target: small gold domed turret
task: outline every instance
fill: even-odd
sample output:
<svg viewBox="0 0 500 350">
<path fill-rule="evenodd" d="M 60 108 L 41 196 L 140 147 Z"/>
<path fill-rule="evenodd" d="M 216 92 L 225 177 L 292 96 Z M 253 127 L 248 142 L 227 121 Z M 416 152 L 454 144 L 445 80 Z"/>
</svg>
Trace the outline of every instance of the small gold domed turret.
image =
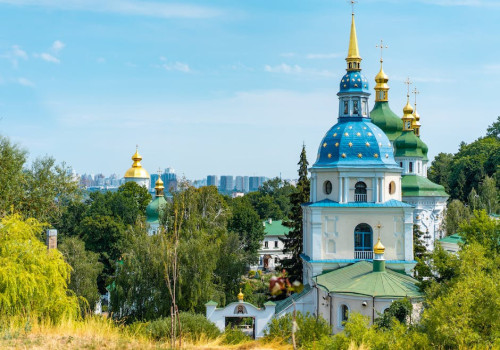
<svg viewBox="0 0 500 350">
<path fill-rule="evenodd" d="M 240 287 L 240 291 L 238 295 L 238 297 L 237 295 L 239 301 L 242 302 L 244 298 L 244 294 L 242 292 Z"/>
<path fill-rule="evenodd" d="M 405 115 L 412 115 L 413 113 L 413 108 L 408 100 L 407 103 L 403 109 L 404 116 Z"/>
<path fill-rule="evenodd" d="M 373 249 L 375 254 L 384 254 L 385 250 L 385 248 L 382 244 L 379 236 L 378 240 Z"/>
<path fill-rule="evenodd" d="M 156 182 L 155 183 L 155 187 L 156 197 L 159 197 L 164 195 L 163 190 L 164 192 L 164 184 L 161 178 L 161 177 L 160 173 L 159 176 Z"/>
<path fill-rule="evenodd" d="M 409 88 L 412 83 L 411 82 L 409 78 L 408 77 L 406 81 L 405 82 L 408 88 L 407 97 L 407 103 L 403 109 L 404 114 L 402 118 L 403 124 L 403 131 L 408 131 L 413 130 L 413 124 L 415 117 L 414 119 L 413 112 L 414 110 L 410 103 L 409 96 L 410 96 L 410 92 Z"/>
<path fill-rule="evenodd" d="M 376 92 L 375 97 L 375 102 L 388 102 L 388 93 L 389 87 L 387 83 L 389 78 L 383 70 L 383 61 L 382 54 L 383 50 L 387 48 L 387 45 L 384 46 L 383 40 L 381 40 L 380 45 L 376 45 L 376 47 L 381 49 L 380 65 L 380 69 L 379 73 L 375 77 L 376 84 L 374 88 Z"/>
<path fill-rule="evenodd" d="M 420 116 L 417 111 L 417 94 L 419 94 L 419 92 L 415 86 L 415 89 L 412 91 L 415 96 L 415 106 L 413 114 L 414 119 L 412 123 L 412 126 L 416 135 L 420 137 L 420 129 L 421 125 L 420 120 Z"/>
<path fill-rule="evenodd" d="M 133 163 L 131 168 L 127 170 L 127 171 L 124 176 L 126 178 L 136 178 L 147 179 L 150 177 L 148 172 L 143 168 L 140 162 L 142 160 L 142 156 L 138 153 L 138 149 L 136 146 L 136 151 L 132 157 Z"/>
</svg>

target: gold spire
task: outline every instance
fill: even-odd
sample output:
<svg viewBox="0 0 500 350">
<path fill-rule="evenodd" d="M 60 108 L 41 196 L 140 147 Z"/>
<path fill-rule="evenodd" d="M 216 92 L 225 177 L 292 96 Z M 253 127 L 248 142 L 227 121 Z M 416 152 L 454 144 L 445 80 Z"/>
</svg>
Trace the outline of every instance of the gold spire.
<svg viewBox="0 0 500 350">
<path fill-rule="evenodd" d="M 413 108 L 410 103 L 409 99 L 410 93 L 410 85 L 412 84 L 409 78 L 409 76 L 405 82 L 407 86 L 407 103 L 403 109 L 404 114 L 402 118 L 403 122 L 403 131 L 413 130 L 413 126 L 412 126 L 414 119 L 412 112 L 413 114 Z"/>
<path fill-rule="evenodd" d="M 242 292 L 240 287 L 240 291 L 238 295 L 238 297 L 237 295 L 239 301 L 242 302 L 244 298 L 244 294 Z"/>
<path fill-rule="evenodd" d="M 126 178 L 148 178 L 150 177 L 148 172 L 143 168 L 140 162 L 142 160 L 142 156 L 139 154 L 138 150 L 138 146 L 136 146 L 136 151 L 132 157 L 133 163 L 131 168 L 127 170 L 127 171 L 124 176 Z"/>
<path fill-rule="evenodd" d="M 160 197 L 164 195 L 164 184 L 161 178 L 161 170 L 159 170 L 158 173 L 158 178 L 156 182 L 155 183 L 155 189 L 156 197 Z"/>
<path fill-rule="evenodd" d="M 349 46 L 348 55 L 346 59 L 347 63 L 347 71 L 357 71 L 361 70 L 360 65 L 362 59 L 359 54 L 358 44 L 357 39 L 355 21 L 354 14 L 353 10 L 352 17 Z M 354 5 L 355 1 L 351 0 L 351 4 Z"/>
<path fill-rule="evenodd" d="M 416 86 L 412 92 L 415 96 L 414 110 L 413 115 L 414 119 L 412 122 L 412 126 L 416 135 L 416 136 L 420 137 L 420 129 L 421 125 L 420 121 L 420 117 L 417 111 L 417 96 L 420 92 L 418 91 Z"/>
<path fill-rule="evenodd" d="M 373 248 L 374 253 L 377 254 L 384 254 L 385 250 L 385 248 L 382 244 L 379 236 L 377 242 Z"/>
<path fill-rule="evenodd" d="M 388 101 L 388 93 L 389 87 L 387 83 L 389 79 L 383 70 L 383 61 L 382 54 L 384 49 L 388 48 L 388 46 L 383 44 L 383 40 L 381 40 L 380 45 L 376 45 L 376 47 L 381 49 L 380 68 L 379 72 L 375 78 L 376 83 L 375 88 L 376 93 L 375 96 L 375 101 L 377 102 L 384 101 Z"/>
</svg>

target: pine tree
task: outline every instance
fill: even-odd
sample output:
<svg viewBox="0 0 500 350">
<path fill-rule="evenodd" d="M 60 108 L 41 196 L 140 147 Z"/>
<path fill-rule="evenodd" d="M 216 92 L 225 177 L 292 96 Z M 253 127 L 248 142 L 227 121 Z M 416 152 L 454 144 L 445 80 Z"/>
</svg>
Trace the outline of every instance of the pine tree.
<svg viewBox="0 0 500 350">
<path fill-rule="evenodd" d="M 281 239 L 284 244 L 284 254 L 291 254 L 291 258 L 285 259 L 281 262 L 281 268 L 287 271 L 290 280 L 295 280 L 302 281 L 302 275 L 303 267 L 300 255 L 302 253 L 303 241 L 303 218 L 301 205 L 309 201 L 310 189 L 310 181 L 308 177 L 308 163 L 306 155 L 305 145 L 303 145 L 298 164 L 299 168 L 298 172 L 299 178 L 297 185 L 296 192 L 292 194 L 290 199 L 292 206 L 289 219 L 282 224 L 291 229 L 285 237 Z"/>
</svg>

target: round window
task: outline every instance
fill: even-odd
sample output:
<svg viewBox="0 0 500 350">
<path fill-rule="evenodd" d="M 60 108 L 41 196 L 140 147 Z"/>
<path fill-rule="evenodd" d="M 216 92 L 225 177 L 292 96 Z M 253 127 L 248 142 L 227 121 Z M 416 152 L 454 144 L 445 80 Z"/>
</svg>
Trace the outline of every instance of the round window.
<svg viewBox="0 0 500 350">
<path fill-rule="evenodd" d="M 329 181 L 325 181 L 324 184 L 324 193 L 328 195 L 331 194 L 332 190 L 332 183 Z"/>
<path fill-rule="evenodd" d="M 394 181 L 391 181 L 389 184 L 389 192 L 390 194 L 394 194 L 396 191 L 396 186 Z"/>
</svg>

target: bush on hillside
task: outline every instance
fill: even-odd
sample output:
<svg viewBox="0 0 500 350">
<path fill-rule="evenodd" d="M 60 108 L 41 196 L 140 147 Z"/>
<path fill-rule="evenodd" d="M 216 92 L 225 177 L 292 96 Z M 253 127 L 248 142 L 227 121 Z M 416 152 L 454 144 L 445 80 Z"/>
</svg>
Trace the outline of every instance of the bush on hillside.
<svg viewBox="0 0 500 350">
<path fill-rule="evenodd" d="M 296 341 L 298 346 L 301 346 L 315 342 L 319 340 L 323 337 L 331 334 L 330 326 L 324 318 L 320 317 L 317 318 L 309 313 L 303 314 L 301 312 L 297 312 L 296 318 L 298 329 L 295 335 Z M 265 332 L 265 340 L 271 341 L 276 340 L 281 340 L 288 343 L 292 342 L 291 336 L 292 332 L 292 314 L 290 313 L 280 318 L 273 318 Z"/>
<path fill-rule="evenodd" d="M 244 333 L 241 329 L 235 328 L 227 327 L 224 333 L 222 342 L 223 344 L 232 345 L 240 344 L 252 340 L 251 338 Z"/>
</svg>

